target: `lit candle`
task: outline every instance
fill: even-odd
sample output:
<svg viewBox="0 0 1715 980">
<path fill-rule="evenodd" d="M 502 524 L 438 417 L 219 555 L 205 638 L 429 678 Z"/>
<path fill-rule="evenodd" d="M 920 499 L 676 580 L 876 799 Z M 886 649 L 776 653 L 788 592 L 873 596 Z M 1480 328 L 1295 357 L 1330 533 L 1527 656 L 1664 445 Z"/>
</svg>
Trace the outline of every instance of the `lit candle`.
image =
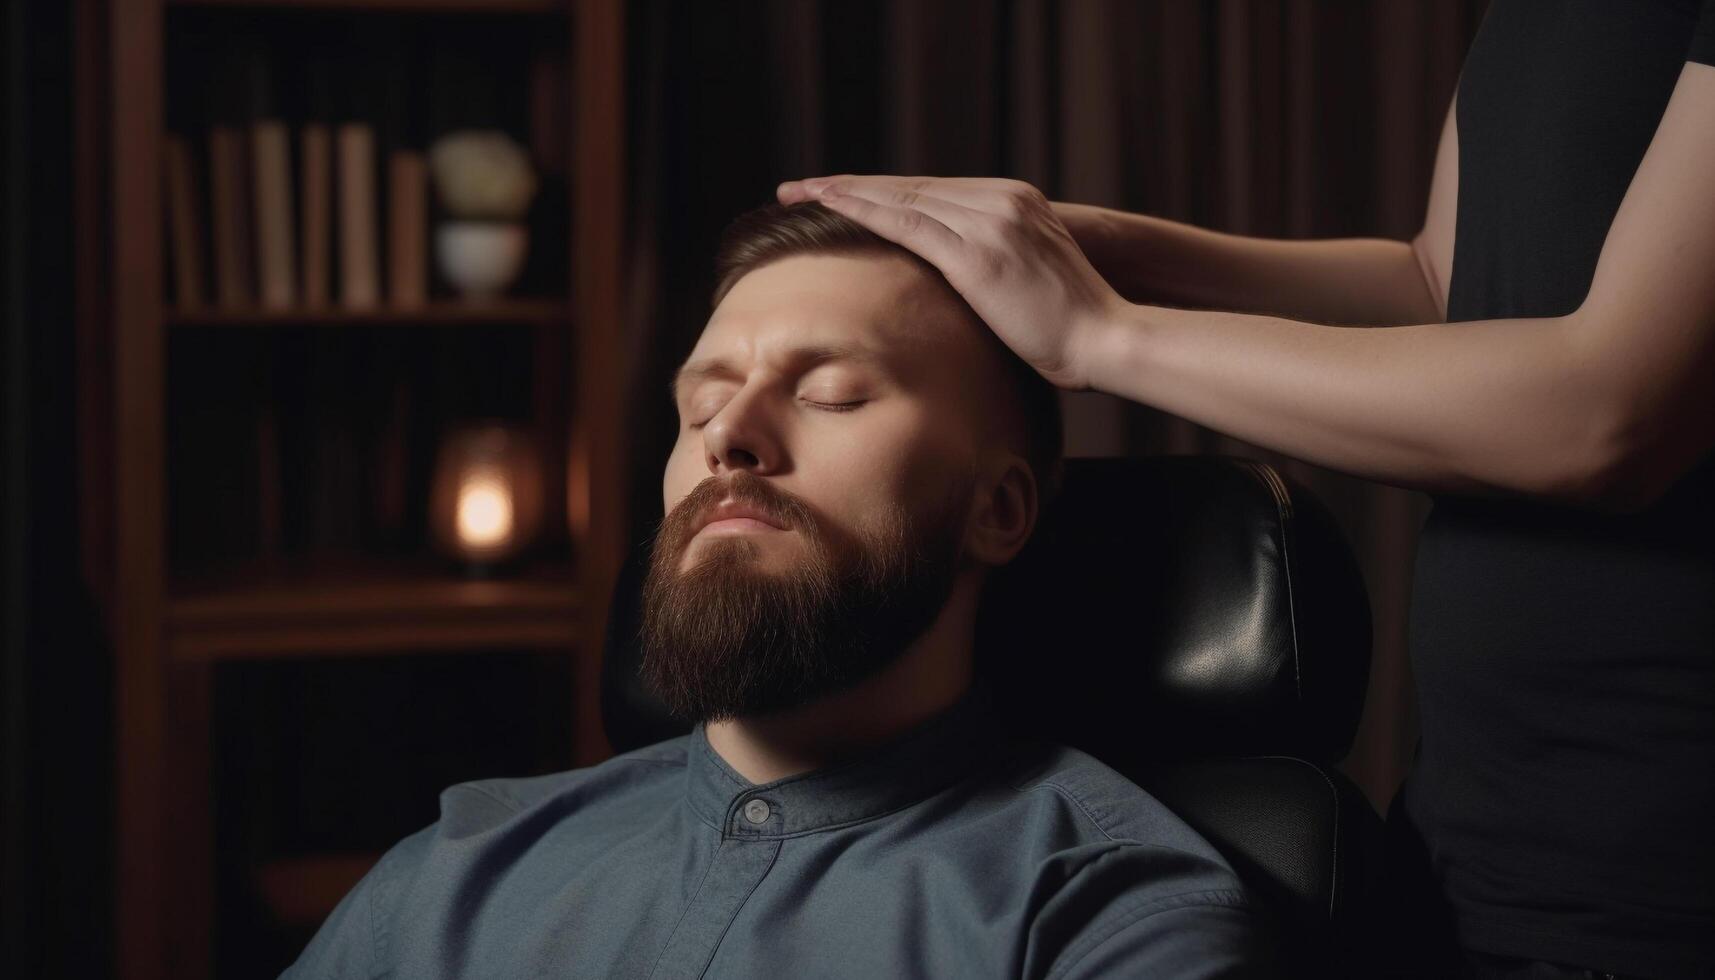
<svg viewBox="0 0 1715 980">
<path fill-rule="evenodd" d="M 517 557 L 532 544 L 542 525 L 544 486 L 540 454 L 529 435 L 503 424 L 493 423 L 468 426 L 448 435 L 441 448 L 430 499 L 430 525 L 435 542 L 444 553 L 475 565 L 478 572 Z"/>
</svg>

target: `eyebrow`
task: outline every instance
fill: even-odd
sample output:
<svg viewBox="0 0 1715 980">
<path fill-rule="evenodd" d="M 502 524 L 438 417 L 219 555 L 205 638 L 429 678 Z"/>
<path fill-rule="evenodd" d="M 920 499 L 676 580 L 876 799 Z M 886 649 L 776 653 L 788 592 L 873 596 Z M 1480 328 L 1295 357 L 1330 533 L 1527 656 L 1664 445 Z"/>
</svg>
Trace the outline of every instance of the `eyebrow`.
<svg viewBox="0 0 1715 980">
<path fill-rule="evenodd" d="M 842 345 L 820 345 L 791 349 L 788 359 L 803 370 L 829 362 L 846 360 L 865 363 L 885 370 L 887 364 L 878 353 L 867 348 Z M 741 373 L 726 359 L 717 357 L 685 362 L 675 374 L 668 387 L 668 395 L 676 404 L 685 389 L 698 382 L 712 378 L 737 378 Z"/>
</svg>

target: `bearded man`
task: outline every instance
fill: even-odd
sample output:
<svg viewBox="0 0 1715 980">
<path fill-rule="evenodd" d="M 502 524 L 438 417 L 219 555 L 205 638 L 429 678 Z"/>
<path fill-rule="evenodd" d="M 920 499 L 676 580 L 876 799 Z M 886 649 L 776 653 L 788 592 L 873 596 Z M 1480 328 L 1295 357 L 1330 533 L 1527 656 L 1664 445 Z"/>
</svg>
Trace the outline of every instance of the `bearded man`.
<svg viewBox="0 0 1715 980">
<path fill-rule="evenodd" d="M 397 845 L 339 905 L 288 977 L 1036 977 L 1245 978 L 1268 973 L 1258 918 L 1235 873 L 1208 843 L 1136 785 L 1082 751 L 1016 738 L 973 672 L 975 623 L 984 581 L 1025 547 L 1058 477 L 1061 427 L 1055 390 L 1002 345 L 933 267 L 818 204 L 768 207 L 735 220 L 721 247 L 712 315 L 672 386 L 681 427 L 662 480 L 666 515 L 655 535 L 643 597 L 643 680 L 691 733 L 563 774 L 462 784 L 443 793 L 441 820 Z"/>
</svg>

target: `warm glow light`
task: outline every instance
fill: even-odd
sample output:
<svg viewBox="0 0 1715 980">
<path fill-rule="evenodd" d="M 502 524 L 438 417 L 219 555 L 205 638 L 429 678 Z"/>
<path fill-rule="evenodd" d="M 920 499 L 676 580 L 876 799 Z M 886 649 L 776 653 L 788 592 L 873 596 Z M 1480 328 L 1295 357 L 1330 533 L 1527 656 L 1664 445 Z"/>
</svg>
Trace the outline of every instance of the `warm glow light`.
<svg viewBox="0 0 1715 980">
<path fill-rule="evenodd" d="M 542 533 L 545 483 L 540 450 L 532 436 L 502 423 L 487 422 L 464 425 L 446 435 L 437 456 L 428 509 L 429 531 L 439 552 L 464 563 L 473 576 L 497 575 L 500 569 L 524 556 Z"/>
<path fill-rule="evenodd" d="M 491 548 L 504 544 L 512 533 L 514 521 L 513 500 L 509 483 L 502 476 L 490 472 L 469 474 L 460 483 L 456 510 L 456 522 L 459 540 L 468 547 L 478 549 Z"/>
</svg>

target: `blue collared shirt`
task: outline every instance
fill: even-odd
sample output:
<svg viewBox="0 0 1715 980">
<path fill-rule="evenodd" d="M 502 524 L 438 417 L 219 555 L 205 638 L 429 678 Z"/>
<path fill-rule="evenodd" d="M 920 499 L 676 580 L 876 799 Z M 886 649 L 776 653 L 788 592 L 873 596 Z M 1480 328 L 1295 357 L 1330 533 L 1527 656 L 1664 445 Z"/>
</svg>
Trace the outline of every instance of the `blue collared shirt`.
<svg viewBox="0 0 1715 980">
<path fill-rule="evenodd" d="M 951 709 L 859 759 L 758 785 L 739 775 L 708 745 L 703 729 L 573 771 L 536 778 L 491 780 L 457 785 L 442 793 L 440 821 L 397 844 L 337 907 L 286 977 L 431 979 L 462 977 L 739 978 L 772 977 L 934 978 L 1247 977 L 1266 973 L 1259 924 L 1237 876 L 1210 845 L 1134 783 L 1074 748 L 1009 739 L 987 695 L 976 687 Z"/>
</svg>

